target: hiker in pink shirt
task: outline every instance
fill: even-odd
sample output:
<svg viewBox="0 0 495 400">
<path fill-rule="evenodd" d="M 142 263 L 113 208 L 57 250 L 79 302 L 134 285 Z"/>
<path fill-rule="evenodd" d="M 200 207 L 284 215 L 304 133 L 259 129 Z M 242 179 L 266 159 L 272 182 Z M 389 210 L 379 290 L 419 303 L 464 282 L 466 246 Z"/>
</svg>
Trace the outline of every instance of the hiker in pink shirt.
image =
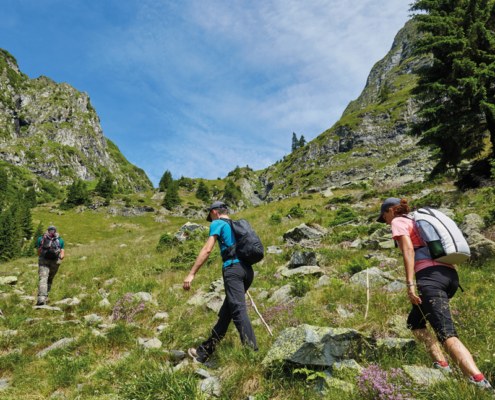
<svg viewBox="0 0 495 400">
<path fill-rule="evenodd" d="M 397 243 L 403 254 L 406 276 L 408 296 L 414 307 L 409 315 L 407 323 L 416 338 L 427 346 L 430 354 L 434 361 L 434 368 L 440 369 L 446 372 L 453 372 L 444 356 L 438 341 L 442 344 L 445 350 L 471 382 L 480 388 L 494 390 L 477 367 L 470 353 L 459 339 L 452 320 L 449 304 L 449 299 L 453 297 L 459 286 L 459 277 L 454 266 L 437 262 L 431 259 L 423 259 L 415 260 L 415 251 L 425 247 L 426 243 L 422 240 L 413 217 L 409 216 L 410 210 L 406 199 L 390 198 L 384 201 L 381 207 L 381 212 L 377 222 L 384 223 L 391 225 L 393 238 Z M 425 327 L 428 320 L 437 337 L 437 342 L 434 337 Z M 418 296 L 415 291 L 415 284 L 418 289 Z"/>
</svg>

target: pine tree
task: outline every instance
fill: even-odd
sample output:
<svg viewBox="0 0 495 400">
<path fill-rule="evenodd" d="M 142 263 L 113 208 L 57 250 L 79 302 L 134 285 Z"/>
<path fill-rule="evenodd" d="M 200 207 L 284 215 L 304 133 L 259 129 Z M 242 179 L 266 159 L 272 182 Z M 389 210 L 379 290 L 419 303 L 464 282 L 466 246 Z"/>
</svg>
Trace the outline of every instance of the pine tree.
<svg viewBox="0 0 495 400">
<path fill-rule="evenodd" d="M 33 236 L 32 247 L 36 248 L 37 246 L 38 239 L 44 234 L 44 229 L 42 221 L 40 221 L 40 222 L 37 226 Z"/>
<path fill-rule="evenodd" d="M 196 198 L 197 198 L 205 202 L 205 203 L 209 201 L 211 196 L 210 193 L 208 186 L 202 181 L 200 181 L 198 187 L 196 194 Z"/>
<path fill-rule="evenodd" d="M 166 190 L 170 184 L 171 182 L 172 184 L 173 180 L 171 172 L 168 170 L 166 170 L 159 182 L 159 190 L 163 192 L 163 191 L 167 191 Z"/>
<path fill-rule="evenodd" d="M 177 181 L 174 181 L 168 186 L 162 205 L 164 207 L 170 211 L 172 210 L 174 206 L 180 205 L 182 202 L 179 195 L 179 185 Z"/>
<path fill-rule="evenodd" d="M 28 189 L 26 194 L 25 199 L 30 208 L 35 208 L 37 205 L 37 201 L 35 189 L 33 186 Z"/>
<path fill-rule="evenodd" d="M 115 188 L 113 182 L 114 178 L 110 175 L 105 175 L 107 176 L 101 177 L 95 189 L 98 192 L 99 196 L 103 197 L 106 199 L 111 198 L 109 199 L 113 199 L 115 191 Z"/>
<path fill-rule="evenodd" d="M 298 142 L 297 136 L 295 132 L 293 132 L 292 141 L 291 153 L 298 149 L 299 145 L 299 140 Z"/>
<path fill-rule="evenodd" d="M 229 180 L 228 180 L 225 186 L 224 191 L 224 199 L 228 202 L 236 203 L 240 200 L 242 196 L 242 192 L 239 186 L 234 183 L 233 181 Z"/>
<path fill-rule="evenodd" d="M 9 183 L 6 169 L 2 167 L 1 169 L 0 167 L 0 210 L 5 205 L 7 196 Z"/>
<path fill-rule="evenodd" d="M 303 135 L 301 135 L 301 136 L 298 143 L 298 148 L 301 148 L 305 146 L 306 145 L 306 141 Z"/>
<path fill-rule="evenodd" d="M 415 43 L 417 55 L 433 55 L 432 66 L 418 70 L 419 79 L 417 87 L 412 90 L 419 104 L 419 122 L 412 125 L 412 134 L 421 137 L 419 144 L 425 146 L 432 146 L 437 164 L 433 171 L 433 175 L 444 171 L 451 167 L 457 169 L 461 161 L 472 159 L 479 156 L 485 147 L 483 139 L 485 133 L 488 129 L 492 146 L 492 158 L 495 154 L 495 67 L 495 3 L 485 0 L 417 0 L 412 4 L 411 11 L 420 11 L 413 17 L 418 23 L 418 30 L 425 34 Z"/>
<path fill-rule="evenodd" d="M 19 257 L 21 252 L 20 241 L 18 234 L 19 229 L 16 226 L 16 219 L 12 212 L 13 211 L 9 208 L 1 214 L 0 219 L 0 260 L 6 261 L 15 259 Z"/>
<path fill-rule="evenodd" d="M 390 96 L 390 90 L 387 84 L 385 83 L 384 83 L 381 89 L 378 97 L 379 97 L 380 102 L 383 102 L 387 100 Z"/>
<path fill-rule="evenodd" d="M 19 211 L 20 225 L 22 233 L 22 237 L 27 239 L 31 238 L 34 230 L 32 222 L 31 208 L 26 204 L 22 205 L 24 206 L 21 206 Z"/>
</svg>

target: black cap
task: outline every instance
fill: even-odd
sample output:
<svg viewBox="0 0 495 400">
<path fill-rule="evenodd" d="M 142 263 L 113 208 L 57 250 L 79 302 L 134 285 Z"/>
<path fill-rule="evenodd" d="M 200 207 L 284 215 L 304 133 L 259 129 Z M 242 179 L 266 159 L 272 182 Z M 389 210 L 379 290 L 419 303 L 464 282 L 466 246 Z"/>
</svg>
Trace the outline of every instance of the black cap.
<svg viewBox="0 0 495 400">
<path fill-rule="evenodd" d="M 208 211 L 208 215 L 206 220 L 209 222 L 212 222 L 210 215 L 210 212 L 214 209 L 220 208 L 224 208 L 227 209 L 227 205 L 224 203 L 220 201 L 216 201 L 209 207 Z"/>
<path fill-rule="evenodd" d="M 56 227 L 52 225 L 48 227 L 47 230 L 48 231 L 53 230 L 57 231 Z"/>
<path fill-rule="evenodd" d="M 401 201 L 400 199 L 396 198 L 388 198 L 382 203 L 381 208 L 380 216 L 378 217 L 376 221 L 380 223 L 384 223 L 386 222 L 384 218 L 383 217 L 383 213 L 388 211 L 390 207 L 398 205 L 400 205 Z"/>
</svg>

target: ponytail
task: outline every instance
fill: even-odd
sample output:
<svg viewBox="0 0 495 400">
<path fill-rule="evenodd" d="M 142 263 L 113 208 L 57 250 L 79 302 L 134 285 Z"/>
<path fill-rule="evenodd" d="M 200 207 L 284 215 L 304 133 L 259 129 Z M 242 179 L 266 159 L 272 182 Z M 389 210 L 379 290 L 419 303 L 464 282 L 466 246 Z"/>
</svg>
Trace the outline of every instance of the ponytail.
<svg viewBox="0 0 495 400">
<path fill-rule="evenodd" d="M 408 202 L 405 198 L 400 201 L 400 205 L 398 205 L 390 207 L 390 209 L 392 209 L 394 213 L 394 215 L 402 215 L 409 214 L 410 212 L 410 207 L 408 206 Z"/>
</svg>

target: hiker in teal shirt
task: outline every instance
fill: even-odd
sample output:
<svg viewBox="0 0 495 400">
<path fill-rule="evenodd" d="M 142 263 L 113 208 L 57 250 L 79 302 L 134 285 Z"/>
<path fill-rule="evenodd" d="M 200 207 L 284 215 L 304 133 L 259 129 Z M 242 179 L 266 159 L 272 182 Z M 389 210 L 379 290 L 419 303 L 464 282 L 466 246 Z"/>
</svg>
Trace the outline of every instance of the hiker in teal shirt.
<svg viewBox="0 0 495 400">
<path fill-rule="evenodd" d="M 64 242 L 60 237 L 55 226 L 49 226 L 46 233 L 37 240 L 37 250 L 39 258 L 39 285 L 38 298 L 36 306 L 45 306 L 47 302 L 49 293 L 55 276 L 60 266 L 61 260 L 63 260 L 65 256 L 65 246 Z"/>
<path fill-rule="evenodd" d="M 217 201 L 210 206 L 207 221 L 211 222 L 209 238 L 197 258 L 189 274 L 184 281 L 183 288 L 190 291 L 192 282 L 197 272 L 208 258 L 217 240 L 222 254 L 223 263 L 222 272 L 226 296 L 218 314 L 219 319 L 212 331 L 210 337 L 197 348 L 191 348 L 187 351 L 194 363 L 204 364 L 214 352 L 218 344 L 225 336 L 232 321 L 239 332 L 242 344 L 251 348 L 256 351 L 258 350 L 254 331 L 247 312 L 247 307 L 245 299 L 245 294 L 251 285 L 254 277 L 252 265 L 239 261 L 235 255 L 235 236 L 229 223 L 227 206 L 223 202 Z"/>
</svg>

